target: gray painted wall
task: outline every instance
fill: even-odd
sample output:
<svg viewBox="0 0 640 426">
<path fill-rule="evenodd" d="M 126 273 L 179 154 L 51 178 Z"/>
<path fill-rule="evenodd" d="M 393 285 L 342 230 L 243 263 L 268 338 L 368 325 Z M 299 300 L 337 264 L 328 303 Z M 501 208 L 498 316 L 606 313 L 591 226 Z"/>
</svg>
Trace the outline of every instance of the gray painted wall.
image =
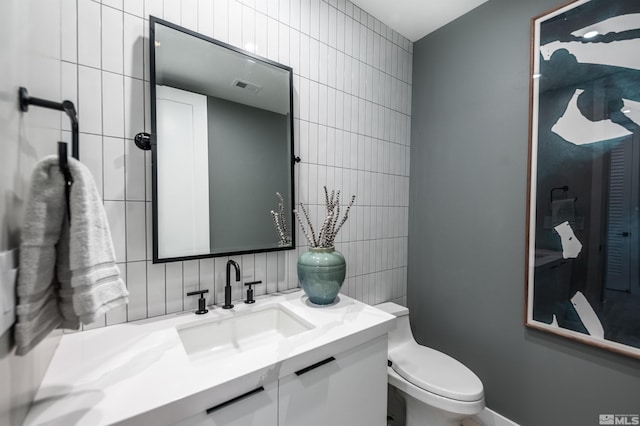
<svg viewBox="0 0 640 426">
<path fill-rule="evenodd" d="M 528 148 L 530 19 L 563 3 L 559 0 L 491 0 L 482 6 L 414 44 L 412 145 L 411 162 L 408 275 L 408 301 L 413 329 L 419 342 L 446 352 L 462 361 L 478 374 L 485 386 L 487 403 L 490 408 L 525 426 L 580 425 L 598 425 L 598 413 L 640 413 L 640 361 L 523 327 L 525 234 Z"/>
<path fill-rule="evenodd" d="M 279 239 L 270 214 L 271 209 L 277 211 L 278 200 L 275 192 L 280 192 L 289 203 L 284 207 L 289 211 L 287 222 L 291 228 L 291 164 L 289 120 L 285 115 L 209 96 L 207 100 L 208 112 L 210 196 L 210 237 L 212 252 L 224 252 L 272 247 L 278 247 Z"/>
</svg>

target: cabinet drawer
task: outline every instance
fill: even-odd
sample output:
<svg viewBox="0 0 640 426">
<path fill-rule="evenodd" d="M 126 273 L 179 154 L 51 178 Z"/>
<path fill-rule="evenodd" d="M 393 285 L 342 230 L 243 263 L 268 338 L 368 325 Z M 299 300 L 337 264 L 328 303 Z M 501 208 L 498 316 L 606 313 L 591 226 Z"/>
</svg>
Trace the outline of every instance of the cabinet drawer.
<svg viewBox="0 0 640 426">
<path fill-rule="evenodd" d="M 373 426 L 386 424 L 387 362 L 387 335 L 333 357 L 322 360 L 281 379 L 279 383 L 279 393 L 278 397 L 280 426 Z"/>
<path fill-rule="evenodd" d="M 278 394 L 277 381 L 276 382 L 251 390 L 232 398 L 225 402 L 211 407 L 207 410 L 187 418 L 178 423 L 177 426 L 277 426 L 277 402 Z"/>
</svg>

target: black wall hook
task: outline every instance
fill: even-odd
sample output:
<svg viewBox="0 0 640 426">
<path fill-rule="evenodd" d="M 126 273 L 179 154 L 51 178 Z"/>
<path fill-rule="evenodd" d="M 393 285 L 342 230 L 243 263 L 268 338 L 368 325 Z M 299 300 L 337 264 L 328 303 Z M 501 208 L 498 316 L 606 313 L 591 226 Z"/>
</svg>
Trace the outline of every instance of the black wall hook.
<svg viewBox="0 0 640 426">
<path fill-rule="evenodd" d="M 71 221 L 70 196 L 71 187 L 74 181 L 73 177 L 69 169 L 67 153 L 67 143 L 63 142 L 58 142 L 58 165 L 60 171 L 64 177 L 65 183 L 65 198 L 67 210 L 67 215 L 69 222 Z"/>
</svg>

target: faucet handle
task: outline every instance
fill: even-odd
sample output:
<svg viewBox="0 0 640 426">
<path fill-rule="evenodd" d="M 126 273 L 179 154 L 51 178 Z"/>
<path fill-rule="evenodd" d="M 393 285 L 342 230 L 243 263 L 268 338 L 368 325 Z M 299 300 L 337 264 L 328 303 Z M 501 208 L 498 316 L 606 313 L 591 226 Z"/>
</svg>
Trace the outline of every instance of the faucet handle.
<svg viewBox="0 0 640 426">
<path fill-rule="evenodd" d="M 244 302 L 244 303 L 249 304 L 255 303 L 254 296 L 254 291 L 251 285 L 260 284 L 263 282 L 260 280 L 257 281 L 247 282 L 243 285 L 248 286 L 247 293 L 247 298 Z"/>
<path fill-rule="evenodd" d="M 204 294 L 210 292 L 208 291 L 210 290 L 206 289 L 205 290 L 201 290 L 189 292 L 185 295 L 189 296 L 196 295 L 200 295 L 200 297 L 198 301 L 198 310 L 194 313 L 198 315 L 205 314 L 209 311 L 206 308 L 206 299 L 204 298 Z"/>
</svg>

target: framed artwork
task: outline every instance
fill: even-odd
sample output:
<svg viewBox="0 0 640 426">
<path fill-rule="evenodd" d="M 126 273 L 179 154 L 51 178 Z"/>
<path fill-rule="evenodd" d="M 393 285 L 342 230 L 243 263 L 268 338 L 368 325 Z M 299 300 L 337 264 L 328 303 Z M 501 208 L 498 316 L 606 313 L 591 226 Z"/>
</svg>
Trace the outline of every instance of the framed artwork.
<svg viewBox="0 0 640 426">
<path fill-rule="evenodd" d="M 634 357 L 640 357 L 640 0 L 578 0 L 565 5 L 532 20 L 530 129 L 526 299 L 525 325 Z"/>
</svg>

